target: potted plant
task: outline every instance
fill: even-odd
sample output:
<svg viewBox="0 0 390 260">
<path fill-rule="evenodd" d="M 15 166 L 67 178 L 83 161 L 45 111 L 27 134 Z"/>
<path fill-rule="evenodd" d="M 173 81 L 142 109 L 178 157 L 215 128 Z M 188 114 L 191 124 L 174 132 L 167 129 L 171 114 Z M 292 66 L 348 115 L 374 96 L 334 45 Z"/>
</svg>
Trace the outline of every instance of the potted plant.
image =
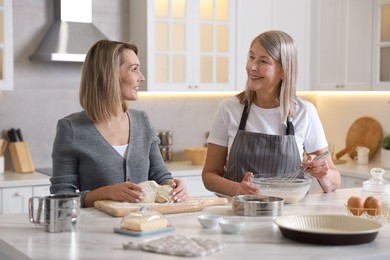
<svg viewBox="0 0 390 260">
<path fill-rule="evenodd" d="M 381 161 L 382 167 L 390 169 L 390 134 L 388 134 L 384 136 L 381 142 L 381 148 L 382 146 L 381 153 Z"/>
</svg>

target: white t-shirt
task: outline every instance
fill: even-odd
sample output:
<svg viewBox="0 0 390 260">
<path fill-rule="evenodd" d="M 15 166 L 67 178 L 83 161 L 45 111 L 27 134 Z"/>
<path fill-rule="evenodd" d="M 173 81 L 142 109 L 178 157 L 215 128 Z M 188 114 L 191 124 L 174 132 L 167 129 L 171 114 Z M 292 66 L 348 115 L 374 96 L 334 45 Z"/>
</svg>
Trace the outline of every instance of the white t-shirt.
<svg viewBox="0 0 390 260">
<path fill-rule="evenodd" d="M 302 161 L 304 152 L 309 153 L 317 151 L 328 146 L 324 130 L 316 109 L 312 103 L 298 98 L 296 111 L 292 122 L 294 126 L 295 133 L 295 137 Z M 234 96 L 223 100 L 220 104 L 213 124 L 207 142 L 227 147 L 229 152 L 239 126 L 244 106 L 240 103 L 238 97 Z M 276 135 L 286 135 L 286 122 L 281 123 L 280 116 L 280 107 L 269 109 L 263 109 L 252 103 L 246 124 L 245 131 Z"/>
<path fill-rule="evenodd" d="M 122 157 L 126 159 L 128 147 L 128 144 L 124 145 L 118 146 L 116 146 L 113 145 L 113 147 Z"/>
</svg>

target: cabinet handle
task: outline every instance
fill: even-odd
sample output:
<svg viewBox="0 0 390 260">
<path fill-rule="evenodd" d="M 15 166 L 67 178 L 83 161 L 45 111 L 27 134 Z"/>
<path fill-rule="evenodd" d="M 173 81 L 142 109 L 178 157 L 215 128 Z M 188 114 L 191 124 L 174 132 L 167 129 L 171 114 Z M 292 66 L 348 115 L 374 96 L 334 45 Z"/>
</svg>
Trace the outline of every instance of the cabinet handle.
<svg viewBox="0 0 390 260">
<path fill-rule="evenodd" d="M 344 88 L 344 85 L 336 85 L 336 88 Z"/>
<path fill-rule="evenodd" d="M 23 194 L 19 193 L 20 192 L 15 192 L 14 195 L 14 197 L 20 197 L 22 201 L 21 206 L 20 212 L 25 212 L 24 199 L 24 198 Z"/>
</svg>

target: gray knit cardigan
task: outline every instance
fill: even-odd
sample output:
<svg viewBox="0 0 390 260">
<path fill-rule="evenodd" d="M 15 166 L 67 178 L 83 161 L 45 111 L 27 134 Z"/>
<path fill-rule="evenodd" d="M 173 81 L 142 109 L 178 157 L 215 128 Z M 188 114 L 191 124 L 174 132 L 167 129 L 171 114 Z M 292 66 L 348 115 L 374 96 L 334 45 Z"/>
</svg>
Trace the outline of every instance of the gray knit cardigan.
<svg viewBox="0 0 390 260">
<path fill-rule="evenodd" d="M 68 194 L 79 193 L 81 196 L 81 205 L 83 208 L 85 193 L 103 186 L 112 185 L 127 181 L 138 183 L 149 180 L 154 180 L 160 184 L 165 184 L 168 180 L 172 179 L 172 175 L 168 170 L 163 160 L 159 150 L 159 140 L 146 112 L 129 109 L 128 114 L 130 122 L 130 138 L 126 160 L 106 141 L 90 120 L 84 111 L 72 114 L 58 121 L 56 137 L 54 141 L 52 154 L 53 164 L 53 175 L 50 179 L 51 184 L 50 189 L 51 194 Z"/>
</svg>

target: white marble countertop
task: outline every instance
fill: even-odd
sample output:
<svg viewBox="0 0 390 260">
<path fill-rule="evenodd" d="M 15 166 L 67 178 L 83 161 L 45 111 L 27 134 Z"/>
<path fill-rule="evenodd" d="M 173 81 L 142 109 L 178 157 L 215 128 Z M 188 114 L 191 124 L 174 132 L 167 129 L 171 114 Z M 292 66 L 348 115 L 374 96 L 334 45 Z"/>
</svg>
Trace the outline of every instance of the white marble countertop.
<svg viewBox="0 0 390 260">
<path fill-rule="evenodd" d="M 7 187 L 23 186 L 40 185 L 45 185 L 50 184 L 49 180 L 49 176 L 38 172 L 32 173 L 18 173 L 7 171 L 0 175 L 0 188 Z M 340 171 L 343 176 L 355 177 L 365 179 L 371 178 L 370 169 L 377 167 L 381 168 L 380 163 L 376 162 L 371 162 L 367 165 L 359 165 L 354 161 L 348 158 L 346 163 L 336 165 Z M 173 176 L 177 178 L 193 176 L 198 176 L 202 173 L 203 166 L 199 165 L 192 165 L 190 161 L 174 161 L 172 162 L 166 162 L 167 168 L 171 171 Z M 385 169 L 386 173 L 385 172 L 384 178 L 390 181 L 390 169 Z"/>
<path fill-rule="evenodd" d="M 30 173 L 18 173 L 10 171 L 5 171 L 4 173 L 0 174 L 0 188 L 15 187 L 25 186 L 44 185 L 50 185 L 49 176 L 46 175 L 38 172 Z"/>
<path fill-rule="evenodd" d="M 389 180 L 390 182 L 390 169 L 383 168 L 380 163 L 381 162 L 370 162 L 369 164 L 365 165 L 360 165 L 351 159 L 348 158 L 344 164 L 337 164 L 336 166 L 339 170 L 341 174 L 340 175 L 360 178 L 367 179 L 371 178 L 370 170 L 373 168 L 382 168 L 386 171 L 385 172 L 384 178 Z"/>
<path fill-rule="evenodd" d="M 278 228 L 272 221 L 272 217 L 249 217 L 235 216 L 232 211 L 231 205 L 223 206 L 208 207 L 199 212 L 166 215 L 170 222 L 176 230 L 172 233 L 139 237 L 134 237 L 113 233 L 113 227 L 119 224 L 122 218 L 114 218 L 95 209 L 82 209 L 80 229 L 77 233 L 46 233 L 42 227 L 35 226 L 29 223 L 27 214 L 7 215 L 0 215 L 0 259 L 6 255 L 11 259 L 106 259 L 178 259 L 178 257 L 157 254 L 134 250 L 122 250 L 122 244 L 132 241 L 136 243 L 142 241 L 152 239 L 169 234 L 179 234 L 194 237 L 202 237 L 222 241 L 226 245 L 224 249 L 201 259 L 251 259 L 255 258 L 274 259 L 377 259 L 390 259 L 390 223 L 384 219 L 379 220 L 384 226 L 374 241 L 368 244 L 344 246 L 329 246 L 305 244 L 286 239 L 281 234 Z M 321 193 L 311 194 L 296 204 L 285 205 L 283 215 L 300 214 L 337 214 L 348 215 L 344 205 L 349 196 L 361 194 L 359 188 L 341 190 L 330 193 Z M 227 217 L 244 219 L 246 224 L 241 233 L 233 235 L 223 234 L 218 228 L 212 229 L 202 229 L 196 219 L 198 215 L 206 212 L 221 215 Z"/>
<path fill-rule="evenodd" d="M 172 175 L 176 178 L 179 178 L 183 176 L 199 176 L 203 170 L 203 166 L 201 165 L 192 165 L 190 161 L 174 161 L 172 162 L 166 162 L 167 167 L 170 172 L 171 170 Z"/>
<path fill-rule="evenodd" d="M 37 171 L 32 173 L 18 173 L 11 171 L 6 171 L 0 174 L 0 188 L 13 187 L 22 186 L 45 185 L 50 185 L 49 176 L 46 174 L 41 173 Z M 196 165 L 192 165 L 190 161 L 177 161 L 173 162 L 166 162 L 168 168 L 172 173 L 175 178 L 179 178 L 185 176 L 200 176 L 203 166 Z"/>
</svg>

